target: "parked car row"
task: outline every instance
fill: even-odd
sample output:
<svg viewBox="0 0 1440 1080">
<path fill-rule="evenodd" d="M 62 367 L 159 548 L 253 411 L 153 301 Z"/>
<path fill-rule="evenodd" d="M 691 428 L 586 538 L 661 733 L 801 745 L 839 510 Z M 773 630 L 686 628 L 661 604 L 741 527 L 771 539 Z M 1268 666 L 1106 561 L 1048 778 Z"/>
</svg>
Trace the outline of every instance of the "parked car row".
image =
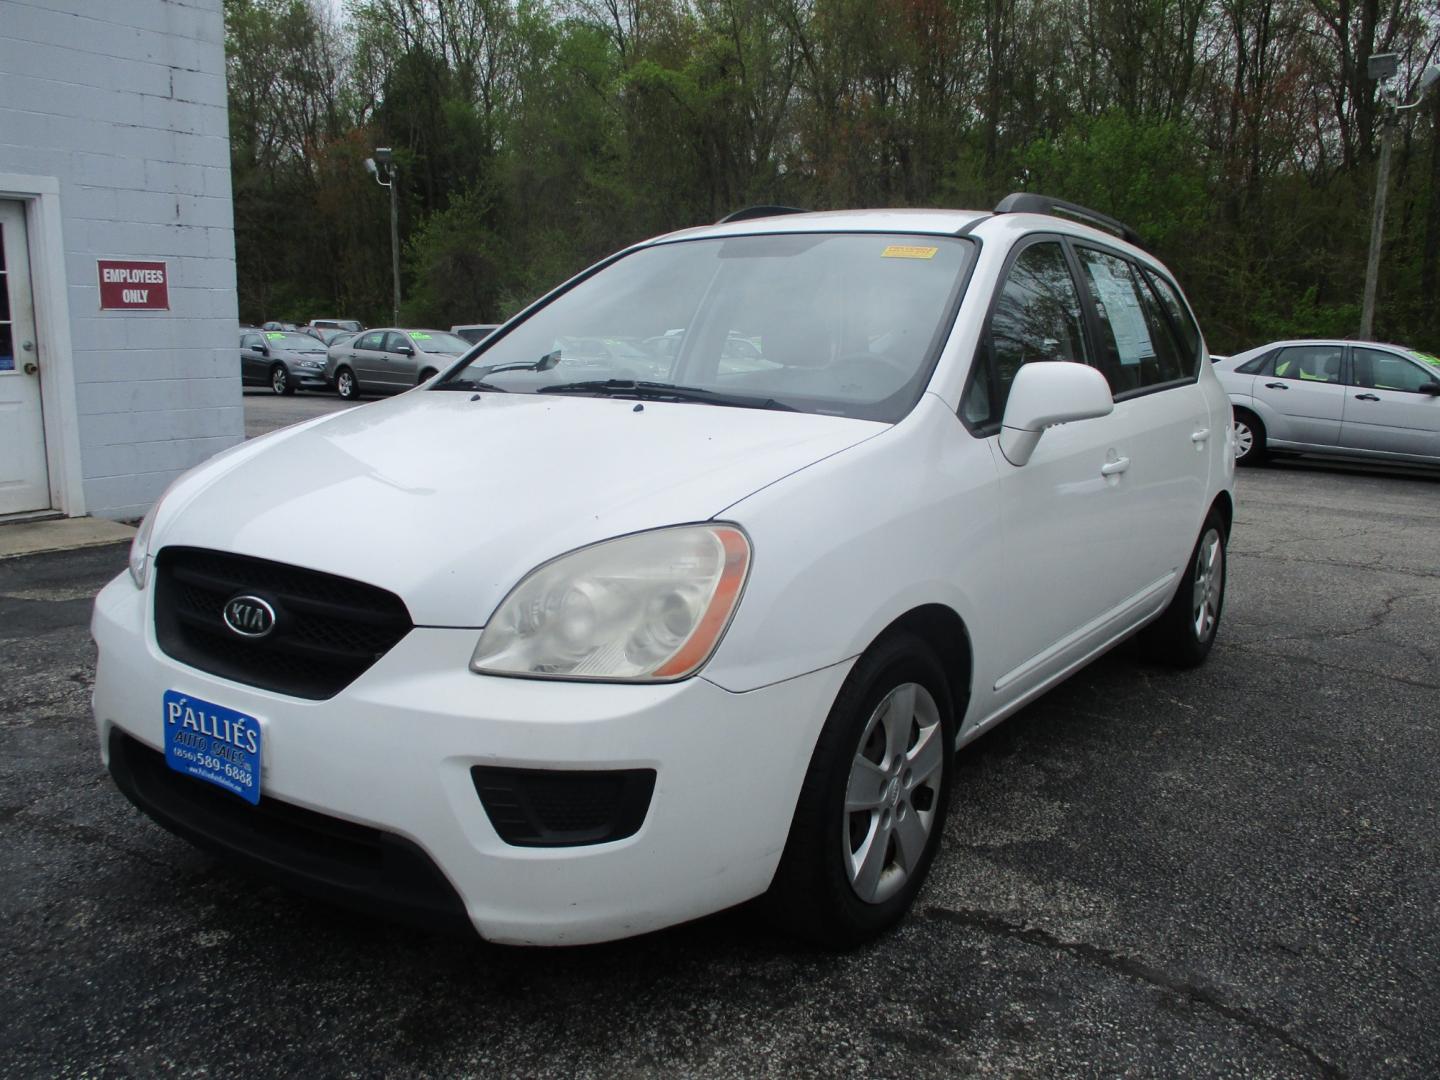
<svg viewBox="0 0 1440 1080">
<path fill-rule="evenodd" d="M 1440 357 L 1394 345 L 1339 340 L 1311 339 L 1275 342 L 1227 357 L 1212 357 L 1212 364 L 1230 399 L 1234 413 L 1235 453 L 1240 464 L 1255 464 L 1275 453 L 1301 453 L 1434 464 L 1440 464 Z"/>
</svg>

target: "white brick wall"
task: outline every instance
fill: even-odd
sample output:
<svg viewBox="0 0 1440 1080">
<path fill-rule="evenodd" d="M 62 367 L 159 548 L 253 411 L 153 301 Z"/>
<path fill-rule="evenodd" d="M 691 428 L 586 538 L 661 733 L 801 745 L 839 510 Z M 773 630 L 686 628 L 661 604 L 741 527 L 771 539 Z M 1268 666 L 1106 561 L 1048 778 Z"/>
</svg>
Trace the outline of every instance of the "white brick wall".
<svg viewBox="0 0 1440 1080">
<path fill-rule="evenodd" d="M 237 308 L 224 60 L 222 0 L 0 0 L 0 172 L 56 177 L 59 181 L 85 496 L 91 514 L 116 518 L 139 517 L 175 476 L 244 437 L 237 345 Z M 169 312 L 100 312 L 96 258 L 163 259 L 169 263 Z"/>
</svg>

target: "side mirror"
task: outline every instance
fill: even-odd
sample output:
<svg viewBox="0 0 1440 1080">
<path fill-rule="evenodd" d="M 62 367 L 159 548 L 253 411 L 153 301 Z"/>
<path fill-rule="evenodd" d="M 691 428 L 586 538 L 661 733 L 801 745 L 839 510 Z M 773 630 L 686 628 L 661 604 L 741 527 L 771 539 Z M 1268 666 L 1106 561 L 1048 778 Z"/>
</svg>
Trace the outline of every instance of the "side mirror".
<svg viewBox="0 0 1440 1080">
<path fill-rule="evenodd" d="M 1419 389 L 1420 393 L 1432 396 L 1440 396 L 1440 382 L 1431 381 L 1431 382 L 1421 385 Z"/>
<path fill-rule="evenodd" d="M 1003 417 L 999 443 L 1002 453 L 1012 465 L 1023 466 L 1028 462 L 1044 430 L 1060 424 L 1104 416 L 1113 412 L 1114 404 L 1107 380 L 1098 370 L 1083 364 L 1066 361 L 1040 361 L 1022 364 L 1013 380 Z"/>
<path fill-rule="evenodd" d="M 410 345 L 400 344 L 395 351 L 401 355 L 409 356 L 413 356 L 415 351 Z"/>
<path fill-rule="evenodd" d="M 270 354 L 269 346 L 262 344 L 257 347 L 257 351 L 262 355 L 267 356 Z"/>
</svg>

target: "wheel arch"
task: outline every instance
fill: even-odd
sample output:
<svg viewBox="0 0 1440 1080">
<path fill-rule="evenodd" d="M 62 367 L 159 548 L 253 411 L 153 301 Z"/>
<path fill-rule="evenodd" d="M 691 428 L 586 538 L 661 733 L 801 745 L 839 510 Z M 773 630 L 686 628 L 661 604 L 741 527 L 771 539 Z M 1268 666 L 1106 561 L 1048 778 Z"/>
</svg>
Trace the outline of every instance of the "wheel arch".
<svg viewBox="0 0 1440 1080">
<path fill-rule="evenodd" d="M 1233 497 L 1228 490 L 1221 490 L 1212 502 L 1207 513 L 1207 517 L 1211 514 L 1218 516 L 1222 523 L 1227 542 L 1230 535 L 1234 518 L 1234 510 Z"/>
<path fill-rule="evenodd" d="M 896 633 L 910 633 L 921 639 L 932 649 L 944 670 L 951 693 L 957 731 L 963 724 L 971 697 L 974 667 L 971 637 L 965 622 L 954 609 L 942 603 L 928 603 L 910 609 L 890 622 L 867 647 L 866 651 L 880 641 Z"/>
</svg>

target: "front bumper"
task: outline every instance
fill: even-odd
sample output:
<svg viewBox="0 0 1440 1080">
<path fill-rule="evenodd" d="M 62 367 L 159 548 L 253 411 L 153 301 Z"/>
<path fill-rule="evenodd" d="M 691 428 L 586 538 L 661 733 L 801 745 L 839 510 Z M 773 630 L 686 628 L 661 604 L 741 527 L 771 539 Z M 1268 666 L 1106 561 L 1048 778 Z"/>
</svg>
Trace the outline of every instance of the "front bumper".
<svg viewBox="0 0 1440 1080">
<path fill-rule="evenodd" d="M 230 681 L 182 665 L 157 649 L 148 612 L 149 599 L 122 574 L 97 597 L 92 629 L 100 651 L 94 699 L 101 750 L 109 763 L 113 728 L 155 751 L 163 750 L 162 695 L 170 688 L 256 716 L 264 728 L 261 808 L 270 800 L 371 829 L 414 848 L 439 869 L 474 928 L 486 939 L 503 943 L 578 944 L 635 935 L 718 911 L 763 893 L 774 875 L 817 734 L 850 666 L 845 663 L 744 694 L 729 693 L 700 678 L 664 685 L 587 684 L 477 676 L 467 669 L 478 631 L 418 627 L 351 685 L 329 701 L 300 700 Z M 619 841 L 568 847 L 515 846 L 502 840 L 477 795 L 473 766 L 555 770 L 655 770 L 654 792 L 639 831 Z M 136 798 L 160 822 L 251 867 L 265 863 L 240 833 L 202 837 Z M 361 906 L 375 906 L 375 889 L 327 890 Z M 324 860 L 317 855 L 310 885 L 324 878 Z"/>
<path fill-rule="evenodd" d="M 290 378 L 293 384 L 303 389 L 312 390 L 326 390 L 330 385 L 323 367 L 316 369 L 304 368 L 297 365 L 291 365 L 288 370 Z"/>
</svg>

